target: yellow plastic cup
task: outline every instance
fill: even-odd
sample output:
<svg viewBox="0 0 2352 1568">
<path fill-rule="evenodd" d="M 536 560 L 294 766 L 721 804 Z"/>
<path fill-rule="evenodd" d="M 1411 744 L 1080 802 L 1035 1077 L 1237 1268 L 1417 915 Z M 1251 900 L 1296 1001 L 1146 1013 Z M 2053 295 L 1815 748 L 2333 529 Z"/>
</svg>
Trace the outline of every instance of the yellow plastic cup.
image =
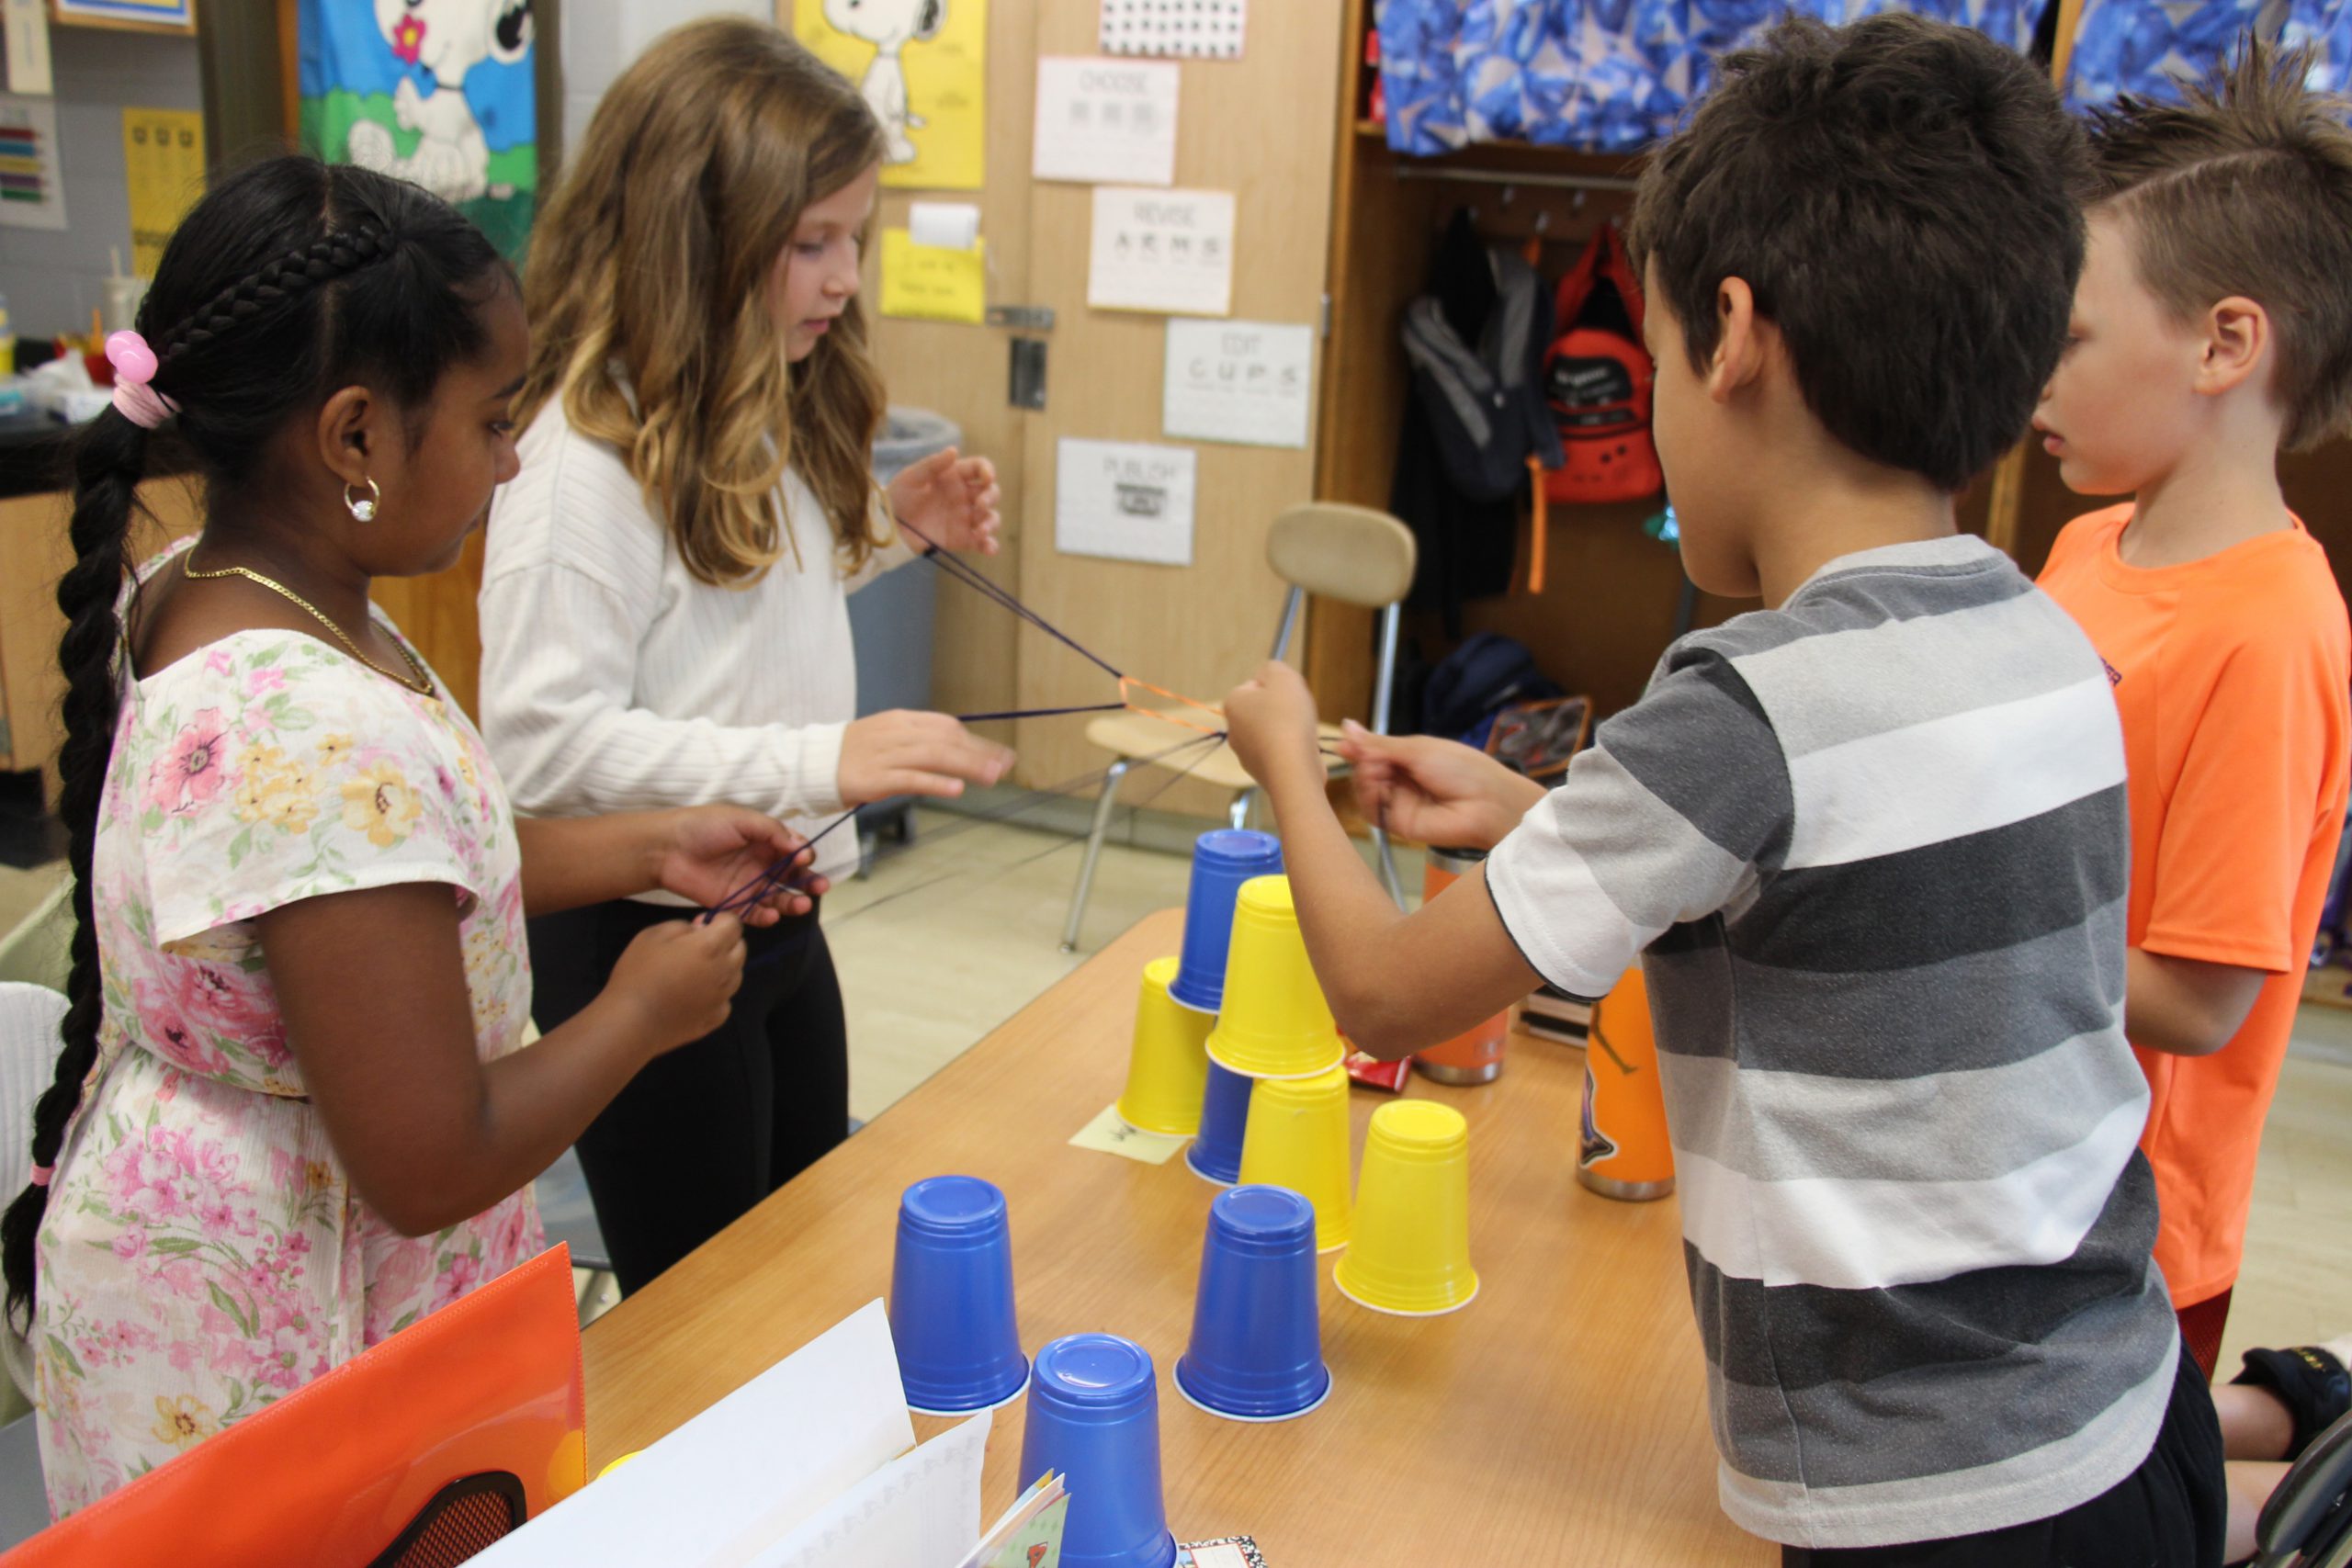
<svg viewBox="0 0 2352 1568">
<path fill-rule="evenodd" d="M 1198 1131 L 1207 1074 L 1204 1042 L 1214 1023 L 1213 1016 L 1190 1010 L 1170 999 L 1170 987 L 1178 972 L 1179 959 L 1170 955 L 1150 961 L 1144 968 L 1125 1088 L 1116 1103 L 1117 1113 L 1127 1124 L 1141 1131 L 1191 1137 Z"/>
<path fill-rule="evenodd" d="M 1253 1085 L 1238 1178 L 1243 1185 L 1262 1184 L 1289 1189 L 1306 1198 L 1316 1211 L 1317 1252 L 1331 1252 L 1347 1245 L 1351 1235 L 1349 1080 L 1344 1069 L 1336 1068 L 1306 1079 L 1259 1078 Z"/>
<path fill-rule="evenodd" d="M 1221 1011 L 1206 1044 L 1209 1058 L 1234 1072 L 1259 1078 L 1308 1078 L 1329 1072 L 1341 1064 L 1346 1051 L 1308 957 L 1287 876 L 1256 877 L 1244 884 L 1237 898 Z"/>
<path fill-rule="evenodd" d="M 1352 1235 L 1347 1253 L 1335 1269 L 1334 1282 L 1341 1293 L 1363 1306 L 1398 1315 L 1421 1316 L 1447 1314 L 1467 1305 L 1480 1285 L 1469 1255 L 1467 1123 L 1459 1111 L 1430 1100 L 1404 1100 L 1383 1105 L 1371 1119 L 1359 1177 Z"/>
</svg>

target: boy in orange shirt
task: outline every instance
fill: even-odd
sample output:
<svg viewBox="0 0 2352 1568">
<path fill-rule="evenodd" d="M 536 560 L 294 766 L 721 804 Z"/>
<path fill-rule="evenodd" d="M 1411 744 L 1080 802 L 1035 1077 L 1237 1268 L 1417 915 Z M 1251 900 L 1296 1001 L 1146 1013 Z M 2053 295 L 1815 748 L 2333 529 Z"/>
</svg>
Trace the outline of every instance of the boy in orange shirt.
<svg viewBox="0 0 2352 1568">
<path fill-rule="evenodd" d="M 2213 84 L 2177 107 L 2124 99 L 2092 124 L 2099 185 L 2067 349 L 2034 421 L 2070 489 L 2134 500 L 2077 519 L 2061 534 L 2039 581 L 2084 626 L 2107 662 L 2125 731 L 2132 836 L 2126 1024 L 2154 1092 L 2143 1145 L 2155 1168 L 2162 1215 L 2156 1255 L 2193 1353 L 2211 1374 L 2240 1260 L 2260 1137 L 2285 1053 L 2346 805 L 2352 632 L 2325 554 L 2282 502 L 2275 453 L 2317 445 L 2352 422 L 2352 140 L 2339 106 L 2301 88 L 2306 59 L 2249 44 Z M 2256 1381 L 2278 1385 L 2279 1374 L 2247 1359 Z"/>
</svg>

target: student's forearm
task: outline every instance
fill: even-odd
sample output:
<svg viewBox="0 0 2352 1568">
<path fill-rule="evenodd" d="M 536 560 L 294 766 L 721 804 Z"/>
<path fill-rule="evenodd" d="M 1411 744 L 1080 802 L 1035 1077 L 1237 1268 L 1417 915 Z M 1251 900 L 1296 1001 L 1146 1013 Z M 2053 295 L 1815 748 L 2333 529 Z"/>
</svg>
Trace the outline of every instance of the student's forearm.
<svg viewBox="0 0 2352 1568">
<path fill-rule="evenodd" d="M 526 914 L 536 917 L 647 892 L 658 887 L 658 864 L 673 834 L 671 811 L 643 811 L 571 818 L 517 818 L 515 824 L 522 857 L 522 883 Z"/>
<path fill-rule="evenodd" d="M 2132 947 L 2127 953 L 2125 1033 L 2134 1045 L 2167 1054 L 2199 1056 L 2215 1053 L 2235 1036 L 2258 997 L 2266 976 L 2263 971 L 2180 958 Z"/>
<path fill-rule="evenodd" d="M 416 1150 L 409 1179 L 394 1192 L 365 1194 L 392 1225 L 408 1235 L 429 1235 L 484 1212 L 543 1173 L 646 1062 L 652 1026 L 635 1002 L 607 991 L 544 1038 L 482 1067 L 481 1094 L 472 1117 L 449 1126 L 445 1151 Z"/>
</svg>

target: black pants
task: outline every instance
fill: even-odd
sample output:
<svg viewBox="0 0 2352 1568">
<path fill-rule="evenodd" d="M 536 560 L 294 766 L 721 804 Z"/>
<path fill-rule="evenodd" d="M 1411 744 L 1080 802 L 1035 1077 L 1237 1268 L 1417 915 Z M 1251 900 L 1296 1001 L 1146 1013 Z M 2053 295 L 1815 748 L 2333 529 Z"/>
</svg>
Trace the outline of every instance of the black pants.
<svg viewBox="0 0 2352 1568">
<path fill-rule="evenodd" d="M 848 1119 L 845 1023 L 839 986 L 815 910 L 763 930 L 747 930 L 746 972 L 726 1023 L 718 1032 L 648 1063 L 582 1134 L 575 1145 L 622 1291 L 642 1287 L 842 1141 Z M 629 901 L 617 901 L 528 921 L 536 1021 L 544 1033 L 573 1016 L 601 991 L 628 942 L 647 927 L 692 911 Z"/>
<path fill-rule="evenodd" d="M 2106 1493 L 2057 1516 L 1995 1531 L 1939 1540 L 1850 1550 L 1782 1549 L 1782 1568 L 2222 1568 L 2227 1510 L 2222 1440 L 2211 1393 L 2194 1359 L 2185 1345 L 2166 1414 L 2154 1448 L 2140 1468 Z"/>
</svg>

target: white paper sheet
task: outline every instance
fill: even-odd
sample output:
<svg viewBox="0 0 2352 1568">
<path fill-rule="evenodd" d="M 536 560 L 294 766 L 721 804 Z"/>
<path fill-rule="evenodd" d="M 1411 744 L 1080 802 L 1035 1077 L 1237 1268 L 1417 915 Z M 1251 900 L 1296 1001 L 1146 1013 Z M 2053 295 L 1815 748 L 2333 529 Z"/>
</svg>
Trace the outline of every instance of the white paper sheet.
<svg viewBox="0 0 2352 1568">
<path fill-rule="evenodd" d="M 1033 176 L 1040 180 L 1167 186 L 1174 183 L 1181 68 L 1173 64 L 1087 57 L 1044 57 L 1039 59 L 1033 141 Z"/>
<path fill-rule="evenodd" d="M 1061 552 L 1187 567 L 1192 562 L 1197 454 L 1187 448 L 1151 445 L 1064 439 L 1057 444 L 1055 544 Z"/>
<path fill-rule="evenodd" d="M 981 210 L 976 204 L 915 201 L 910 204 L 908 227 L 914 245 L 969 252 L 978 242 Z"/>
<path fill-rule="evenodd" d="M 1231 192 L 1198 190 L 1154 190 L 1098 186 L 1094 194 L 1088 303 L 1093 308 L 1224 317 L 1230 313 L 1236 202 Z"/>
<path fill-rule="evenodd" d="M 979 1536 L 981 1474 L 991 1416 L 983 1412 L 865 1478 L 778 1544 L 752 1559 L 750 1568 L 941 1568 L 957 1562 Z"/>
<path fill-rule="evenodd" d="M 0 94 L 0 151 L 11 157 L 27 159 L 32 166 L 21 189 L 24 197 L 0 200 L 0 226 L 61 231 L 68 227 L 56 105 L 54 98 Z"/>
<path fill-rule="evenodd" d="M 1190 0 L 1190 4 L 1170 4 L 1166 0 L 1101 0 L 1100 47 L 1107 54 L 1155 55 L 1238 61 L 1243 51 L 1249 0 Z"/>
<path fill-rule="evenodd" d="M 652 1445 L 628 1464 L 605 1476 L 471 1560 L 480 1568 L 575 1568 L 587 1563 L 662 1563 L 666 1568 L 744 1568 L 913 1445 L 913 1437 L 884 1306 L 878 1299 Z M 970 1533 L 978 1533 L 975 1493 Z"/>
<path fill-rule="evenodd" d="M 1304 449 L 1308 440 L 1313 329 L 1305 325 L 1232 321 L 1169 320 L 1167 326 L 1162 428 L 1168 436 Z"/>
</svg>

